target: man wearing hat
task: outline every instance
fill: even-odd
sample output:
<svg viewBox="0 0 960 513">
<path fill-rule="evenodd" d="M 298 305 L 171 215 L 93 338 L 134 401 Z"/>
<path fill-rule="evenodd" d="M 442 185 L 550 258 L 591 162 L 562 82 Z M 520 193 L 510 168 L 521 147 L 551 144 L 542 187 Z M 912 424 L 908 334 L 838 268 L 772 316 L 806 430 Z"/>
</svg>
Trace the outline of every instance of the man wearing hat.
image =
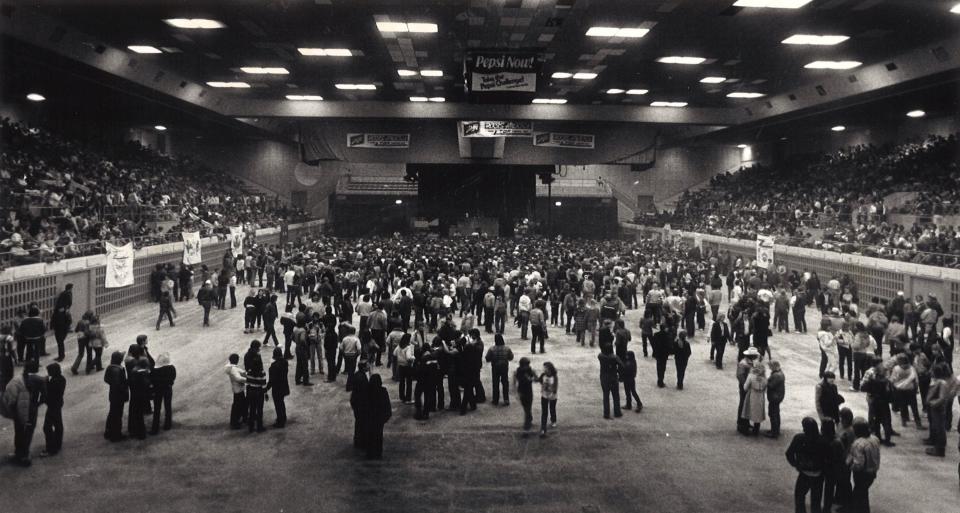
<svg viewBox="0 0 960 513">
<path fill-rule="evenodd" d="M 746 436 L 750 434 L 750 427 L 749 420 L 741 418 L 740 413 L 742 410 L 746 395 L 743 386 L 751 372 L 760 354 L 756 347 L 750 347 L 743 352 L 743 359 L 738 363 L 737 374 L 739 398 L 737 414 L 737 431 Z"/>
</svg>

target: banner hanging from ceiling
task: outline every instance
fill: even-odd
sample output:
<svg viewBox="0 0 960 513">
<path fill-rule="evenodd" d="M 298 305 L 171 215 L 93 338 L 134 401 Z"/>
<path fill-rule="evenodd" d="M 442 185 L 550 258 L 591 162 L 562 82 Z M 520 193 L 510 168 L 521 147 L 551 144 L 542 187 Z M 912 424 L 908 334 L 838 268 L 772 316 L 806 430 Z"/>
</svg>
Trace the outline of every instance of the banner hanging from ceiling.
<svg viewBox="0 0 960 513">
<path fill-rule="evenodd" d="M 116 288 L 128 286 L 134 284 L 134 275 L 133 271 L 134 257 L 134 250 L 132 242 L 122 246 L 118 246 L 105 242 L 106 258 L 105 288 Z"/>
<path fill-rule="evenodd" d="M 538 132 L 533 135 L 533 146 L 566 148 L 581 149 L 594 149 L 595 145 L 595 136 L 592 134 L 576 134 L 548 132 Z"/>
<path fill-rule="evenodd" d="M 461 130 L 462 137 L 532 137 L 533 133 L 533 123 L 530 121 L 464 121 L 460 122 Z"/>
<path fill-rule="evenodd" d="M 379 149 L 406 148 L 410 148 L 410 134 L 392 134 L 370 133 L 347 133 L 347 148 L 368 148 Z"/>
<path fill-rule="evenodd" d="M 467 83 L 471 93 L 510 92 L 535 93 L 537 89 L 537 78 L 542 66 L 542 57 L 536 53 L 500 51 L 470 52 L 464 62 L 467 78 Z"/>
<path fill-rule="evenodd" d="M 770 236 L 757 235 L 756 246 L 756 258 L 757 266 L 766 269 L 773 267 L 774 257 L 774 238 Z"/>
<path fill-rule="evenodd" d="M 202 263 L 201 250 L 201 241 L 200 232 L 182 232 L 183 248 L 183 254 L 182 263 L 190 265 L 198 264 Z"/>
</svg>

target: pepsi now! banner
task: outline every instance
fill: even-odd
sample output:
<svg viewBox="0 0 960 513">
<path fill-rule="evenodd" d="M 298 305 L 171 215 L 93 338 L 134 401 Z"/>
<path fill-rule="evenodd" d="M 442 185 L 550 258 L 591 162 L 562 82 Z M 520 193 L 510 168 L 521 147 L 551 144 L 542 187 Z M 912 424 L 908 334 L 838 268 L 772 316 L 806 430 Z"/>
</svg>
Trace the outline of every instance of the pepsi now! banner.
<svg viewBox="0 0 960 513">
<path fill-rule="evenodd" d="M 542 66 L 542 60 L 539 54 L 501 51 L 490 51 L 486 52 L 475 52 L 468 54 L 465 60 L 465 67 L 470 93 L 512 92 L 523 93 L 535 93 L 537 89 L 537 78 Z"/>
</svg>

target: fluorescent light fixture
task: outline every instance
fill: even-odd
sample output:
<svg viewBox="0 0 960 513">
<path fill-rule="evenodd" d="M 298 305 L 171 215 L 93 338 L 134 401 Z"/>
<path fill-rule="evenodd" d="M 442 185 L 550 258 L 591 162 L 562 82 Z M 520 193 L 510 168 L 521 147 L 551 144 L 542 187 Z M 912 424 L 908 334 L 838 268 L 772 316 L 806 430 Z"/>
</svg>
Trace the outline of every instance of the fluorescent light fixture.
<svg viewBox="0 0 960 513">
<path fill-rule="evenodd" d="M 166 131 L 167 129 L 165 126 L 161 125 L 155 125 L 154 128 L 155 130 L 160 131 Z"/>
<path fill-rule="evenodd" d="M 915 110 L 911 111 L 906 114 L 908 117 L 915 118 L 920 118 L 925 116 L 926 115 L 925 111 L 921 110 Z"/>
<path fill-rule="evenodd" d="M 413 76 L 417 75 L 417 72 L 412 70 L 402 69 L 398 69 L 397 72 L 399 76 L 404 77 Z"/>
<path fill-rule="evenodd" d="M 812 0 L 737 0 L 733 6 L 740 7 L 776 8 L 789 9 L 796 9 L 804 6 Z"/>
<path fill-rule="evenodd" d="M 960 3 L 959 3 L 955 5 L 950 9 L 950 12 L 956 14 L 960 14 Z"/>
<path fill-rule="evenodd" d="M 208 86 L 216 88 L 251 88 L 250 84 L 245 82 L 230 82 L 215 81 L 211 82 L 207 82 Z"/>
<path fill-rule="evenodd" d="M 626 91 L 626 94 L 631 95 L 644 95 L 648 93 L 648 89 L 630 89 Z"/>
<path fill-rule="evenodd" d="M 37 93 L 30 93 L 26 95 L 26 97 L 29 101 L 36 102 L 40 102 L 45 101 L 46 98 L 42 95 Z"/>
<path fill-rule="evenodd" d="M 139 54 L 159 54 L 163 52 L 156 47 L 145 45 L 131 45 L 127 47 L 129 50 Z"/>
<path fill-rule="evenodd" d="M 398 205 L 400 205 L 404 202 L 400 199 L 396 199 L 398 200 L 395 200 L 395 204 Z"/>
<path fill-rule="evenodd" d="M 803 66 L 808 69 L 819 69 L 842 70 L 852 69 L 862 65 L 862 63 L 857 61 L 815 61 Z"/>
<path fill-rule="evenodd" d="M 562 206 L 562 202 L 561 201 L 557 201 L 553 204 L 558 207 Z"/>
<path fill-rule="evenodd" d="M 621 89 L 613 88 L 608 90 L 607 89 L 606 94 L 616 95 L 614 94 L 621 94 L 625 93 L 625 90 Z"/>
<path fill-rule="evenodd" d="M 373 84 L 353 84 L 346 83 L 342 84 L 335 84 L 335 88 L 343 90 L 375 90 L 376 86 Z"/>
<path fill-rule="evenodd" d="M 334 49 L 316 48 L 298 48 L 299 54 L 306 56 L 320 56 L 343 57 L 348 57 L 353 55 L 352 50 L 341 48 Z"/>
<path fill-rule="evenodd" d="M 745 149 L 748 148 L 748 145 L 744 144 L 738 144 L 737 147 L 741 149 Z"/>
<path fill-rule="evenodd" d="M 420 71 L 420 75 L 424 77 L 442 77 L 443 75 L 443 71 L 441 70 L 435 70 L 429 69 L 431 70 L 422 70 Z"/>
<path fill-rule="evenodd" d="M 570 78 L 574 75 L 573 74 L 566 72 L 554 72 L 551 76 L 551 78 L 560 79 L 565 79 Z"/>
<path fill-rule="evenodd" d="M 377 22 L 377 28 L 382 32 L 400 32 L 423 33 L 434 33 L 438 32 L 438 28 L 437 24 L 431 23 L 410 23 L 388 22 Z"/>
<path fill-rule="evenodd" d="M 443 97 L 430 97 L 429 100 L 431 102 L 435 102 L 440 103 L 445 102 L 445 98 Z"/>
<path fill-rule="evenodd" d="M 677 56 L 669 56 L 658 59 L 658 62 L 663 63 L 672 64 L 695 65 L 703 63 L 706 59 L 701 57 Z"/>
<path fill-rule="evenodd" d="M 553 99 L 537 98 L 531 101 L 537 104 L 563 104 L 567 103 L 567 99 Z"/>
<path fill-rule="evenodd" d="M 701 79 L 700 82 L 702 83 L 715 84 L 722 83 L 726 81 L 726 77 L 707 76 Z"/>
<path fill-rule="evenodd" d="M 412 96 L 414 97 L 409 97 L 410 102 L 425 102 L 429 101 L 427 97 L 417 96 Z"/>
<path fill-rule="evenodd" d="M 650 104 L 653 107 L 663 107 L 680 108 L 685 107 L 689 104 L 686 102 L 682 102 L 660 101 L 655 101 Z"/>
<path fill-rule="evenodd" d="M 789 37 L 781 42 L 782 44 L 803 45 L 810 45 L 829 46 L 836 45 L 848 40 L 849 36 L 839 35 L 819 35 L 797 34 Z"/>
<path fill-rule="evenodd" d="M 192 19 L 175 18 L 163 20 L 169 25 L 177 28 L 186 29 L 214 29 L 225 28 L 224 24 L 215 20 L 198 18 Z"/>
<path fill-rule="evenodd" d="M 841 132 L 846 130 L 846 127 L 842 125 L 838 125 L 831 128 L 832 131 L 837 132 Z"/>
<path fill-rule="evenodd" d="M 586 33 L 587 36 L 594 37 L 609 37 L 632 38 L 641 38 L 648 34 L 650 29 L 642 28 L 628 28 L 606 27 L 591 27 Z"/>
<path fill-rule="evenodd" d="M 732 92 L 727 95 L 728 98 L 753 99 L 758 98 L 765 96 L 766 95 L 762 93 L 750 92 Z"/>
<path fill-rule="evenodd" d="M 285 75 L 289 74 L 289 72 L 286 68 L 280 67 L 241 67 L 240 70 L 245 73 L 250 74 L 262 74 Z"/>
<path fill-rule="evenodd" d="M 286 96 L 286 100 L 297 101 L 322 101 L 324 97 L 317 95 L 305 95 L 291 94 Z"/>
<path fill-rule="evenodd" d="M 578 72 L 573 75 L 573 79 L 580 80 L 591 80 L 597 78 L 597 73 L 587 72 Z"/>
</svg>

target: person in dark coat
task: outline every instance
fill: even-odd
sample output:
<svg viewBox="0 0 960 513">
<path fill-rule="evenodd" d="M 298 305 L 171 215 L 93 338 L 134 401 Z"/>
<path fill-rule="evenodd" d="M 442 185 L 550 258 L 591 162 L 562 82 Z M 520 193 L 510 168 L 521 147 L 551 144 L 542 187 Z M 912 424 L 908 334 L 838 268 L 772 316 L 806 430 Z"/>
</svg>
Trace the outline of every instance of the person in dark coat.
<svg viewBox="0 0 960 513">
<path fill-rule="evenodd" d="M 142 440 L 146 438 L 146 430 L 144 420 L 144 416 L 147 412 L 148 405 L 151 397 L 151 390 L 150 373 L 146 359 L 138 359 L 133 369 L 129 374 L 130 398 L 130 402 L 128 416 L 128 432 L 131 437 L 135 437 Z"/>
<path fill-rule="evenodd" d="M 267 382 L 260 351 L 261 343 L 257 340 L 252 340 L 247 352 L 244 356 L 244 366 L 246 374 L 246 395 L 248 410 L 247 420 L 248 426 L 248 432 L 263 432 L 263 413 L 264 391 Z"/>
<path fill-rule="evenodd" d="M 677 382 L 676 386 L 678 390 L 683 390 L 683 386 L 685 373 L 691 353 L 691 347 L 685 332 L 681 331 L 678 335 L 674 352 L 675 365 L 677 374 Z"/>
<path fill-rule="evenodd" d="M 373 374 L 365 388 L 367 397 L 365 403 L 363 414 L 365 418 L 364 425 L 364 436 L 367 459 L 381 459 L 383 451 L 383 429 L 385 424 L 392 416 L 391 403 L 387 389 L 382 386 L 382 377 L 378 374 Z"/>
<path fill-rule="evenodd" d="M 40 308 L 35 304 L 31 304 L 28 309 L 28 317 L 21 321 L 18 332 L 26 347 L 26 356 L 20 361 L 33 360 L 38 360 L 42 356 L 48 355 L 44 350 L 45 342 L 46 325 L 40 315 Z"/>
<path fill-rule="evenodd" d="M 264 346 L 268 345 L 270 338 L 272 337 L 276 347 L 281 346 L 275 332 L 275 322 L 279 315 L 276 303 L 277 299 L 277 295 L 271 295 L 269 299 L 266 301 L 262 315 L 265 334 L 262 344 Z"/>
<path fill-rule="evenodd" d="M 368 390 L 369 380 L 367 376 L 368 370 L 368 365 L 366 361 L 361 361 L 353 377 L 350 404 L 353 411 L 355 421 L 354 434 L 354 447 L 358 449 L 364 449 L 366 446 L 366 440 L 364 435 L 366 428 L 366 410 L 369 392 Z"/>
<path fill-rule="evenodd" d="M 716 321 L 712 325 L 710 338 L 711 342 L 710 359 L 715 362 L 716 369 L 723 369 L 723 355 L 727 344 L 730 340 L 730 332 L 725 315 L 721 313 L 716 317 Z"/>
<path fill-rule="evenodd" d="M 756 310 L 751 320 L 751 324 L 753 328 L 753 343 L 762 357 L 766 357 L 770 354 L 769 350 L 770 320 L 768 310 L 761 301 L 761 307 Z"/>
<path fill-rule="evenodd" d="M 601 353 L 597 356 L 600 363 L 600 380 L 603 396 L 603 415 L 605 419 L 610 419 L 610 399 L 612 394 L 613 400 L 613 405 L 614 417 L 621 417 L 622 415 L 620 402 L 618 378 L 624 365 L 623 361 L 615 355 L 612 344 L 604 344 L 600 346 Z"/>
<path fill-rule="evenodd" d="M 163 430 L 169 430 L 172 426 L 172 388 L 176 378 L 176 368 L 171 364 L 169 354 L 161 353 L 150 373 L 150 378 L 153 389 L 153 422 L 150 434 L 155 435 L 159 433 L 160 425 L 161 408 L 165 411 Z"/>
<path fill-rule="evenodd" d="M 672 351 L 674 344 L 671 338 L 671 332 L 667 328 L 666 324 L 661 324 L 659 331 L 653 335 L 652 342 L 652 353 L 656 361 L 657 377 L 657 386 L 661 388 L 665 387 L 664 378 L 667 362 Z"/>
<path fill-rule="evenodd" d="M 276 416 L 276 420 L 273 427 L 278 428 L 284 428 L 287 421 L 285 403 L 285 398 L 290 392 L 288 377 L 288 363 L 282 351 L 279 347 L 275 347 L 273 353 L 273 361 L 269 369 L 269 381 L 264 391 L 266 393 L 273 389 L 273 401 L 275 408 Z"/>
<path fill-rule="evenodd" d="M 815 390 L 816 410 L 820 418 L 821 422 L 831 418 L 836 424 L 839 420 L 839 414 L 840 404 L 844 402 L 844 398 L 839 394 L 835 381 L 835 374 L 831 371 L 826 371 L 822 381 L 816 385 Z"/>
<path fill-rule="evenodd" d="M 63 429 L 62 412 L 66 382 L 58 363 L 52 363 L 47 366 L 47 375 L 44 394 L 44 401 L 47 406 L 43 427 L 46 443 L 45 451 L 40 455 L 52 456 L 60 452 L 63 440 Z"/>
<path fill-rule="evenodd" d="M 203 309 L 203 327 L 209 327 L 209 317 L 210 311 L 214 303 L 216 294 L 212 287 L 211 281 L 207 280 L 203 284 L 201 289 L 197 293 L 197 299 L 198 303 Z"/>
<path fill-rule="evenodd" d="M 785 378 L 779 362 L 770 360 L 769 365 L 770 373 L 767 379 L 767 386 L 768 414 L 770 422 L 770 430 L 764 435 L 770 438 L 778 438 L 780 435 L 780 405 L 784 399 L 785 395 Z"/>
<path fill-rule="evenodd" d="M 111 362 L 104 372 L 104 382 L 109 385 L 109 411 L 105 427 L 104 438 L 112 442 L 120 441 L 124 439 L 122 432 L 124 404 L 130 399 L 126 371 L 123 364 L 124 354 L 118 350 L 111 354 Z"/>
<path fill-rule="evenodd" d="M 156 324 L 156 330 L 159 330 L 162 319 L 166 317 L 168 320 L 170 327 L 175 327 L 173 317 L 176 313 L 173 304 L 173 300 L 170 295 L 170 291 L 162 291 L 159 300 L 159 313 Z"/>
<path fill-rule="evenodd" d="M 625 364 L 621 373 L 621 379 L 623 383 L 626 402 L 626 409 L 630 410 L 632 406 L 632 402 L 635 398 L 636 404 L 636 412 L 640 412 L 643 406 L 636 389 L 637 363 L 634 351 L 627 351 L 626 355 Z"/>
<path fill-rule="evenodd" d="M 829 448 L 820 435 L 817 421 L 810 417 L 805 417 L 802 421 L 803 432 L 795 435 L 785 454 L 787 460 L 798 472 L 794 493 L 795 503 L 795 511 L 800 512 L 806 511 L 805 503 L 806 495 L 810 491 L 811 499 L 811 506 L 813 511 L 820 511 L 823 489 L 824 475 L 828 458 Z"/>
<path fill-rule="evenodd" d="M 65 349 L 64 342 L 72 327 L 72 317 L 70 311 L 72 304 L 72 291 L 73 285 L 69 283 L 65 285 L 65 290 L 59 294 L 55 302 L 53 314 L 51 315 L 50 326 L 53 329 L 57 345 L 58 355 L 55 361 L 60 362 L 65 358 Z"/>
</svg>

